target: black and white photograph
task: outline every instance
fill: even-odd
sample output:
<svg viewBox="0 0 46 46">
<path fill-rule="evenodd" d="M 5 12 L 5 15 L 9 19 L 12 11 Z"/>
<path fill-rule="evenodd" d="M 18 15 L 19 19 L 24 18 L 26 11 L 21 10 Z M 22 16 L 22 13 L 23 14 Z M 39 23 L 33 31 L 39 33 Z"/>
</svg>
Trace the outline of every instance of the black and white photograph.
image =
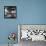
<svg viewBox="0 0 46 46">
<path fill-rule="evenodd" d="M 4 6 L 4 18 L 16 18 L 16 6 Z"/>
</svg>

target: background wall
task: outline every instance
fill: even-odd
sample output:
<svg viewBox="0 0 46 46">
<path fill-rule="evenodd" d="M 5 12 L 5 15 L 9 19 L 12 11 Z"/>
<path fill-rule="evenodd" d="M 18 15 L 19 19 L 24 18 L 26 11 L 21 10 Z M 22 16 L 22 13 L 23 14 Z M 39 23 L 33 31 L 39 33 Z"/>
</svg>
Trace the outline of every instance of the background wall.
<svg viewBox="0 0 46 46">
<path fill-rule="evenodd" d="M 0 44 L 8 43 L 8 41 L 7 37 L 10 31 L 11 32 L 16 32 L 17 33 L 18 32 L 17 27 L 18 24 L 46 24 L 46 0 L 0 0 Z M 17 8 L 17 18 L 15 19 L 4 19 L 4 6 L 9 6 L 10 5 L 15 5 Z M 17 43 L 17 40 L 16 41 Z"/>
</svg>

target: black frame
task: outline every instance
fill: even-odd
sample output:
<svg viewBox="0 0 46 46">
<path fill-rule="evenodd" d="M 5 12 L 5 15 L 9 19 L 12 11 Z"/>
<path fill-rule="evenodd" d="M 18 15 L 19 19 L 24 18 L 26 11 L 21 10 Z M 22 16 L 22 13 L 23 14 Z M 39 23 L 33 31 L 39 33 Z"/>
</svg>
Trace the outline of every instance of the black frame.
<svg viewBox="0 0 46 46">
<path fill-rule="evenodd" d="M 4 18 L 8 19 L 6 18 L 11 19 L 13 18 L 13 19 L 17 17 L 17 10 L 16 6 L 4 6 L 4 17 Z M 5 14 L 6 12 L 5 11 L 6 7 L 8 10 L 12 10 L 13 7 L 13 11 L 14 9 L 16 13 L 15 13 L 14 17 L 7 17 Z M 12 12 L 11 15 L 12 16 Z"/>
</svg>

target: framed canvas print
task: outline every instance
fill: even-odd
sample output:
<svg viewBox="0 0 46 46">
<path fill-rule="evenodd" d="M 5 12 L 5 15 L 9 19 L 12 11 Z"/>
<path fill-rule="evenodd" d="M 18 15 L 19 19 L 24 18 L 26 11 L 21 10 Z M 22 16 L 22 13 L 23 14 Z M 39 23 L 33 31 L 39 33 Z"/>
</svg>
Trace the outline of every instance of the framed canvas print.
<svg viewBox="0 0 46 46">
<path fill-rule="evenodd" d="M 16 6 L 4 6 L 4 18 L 16 18 Z"/>
</svg>

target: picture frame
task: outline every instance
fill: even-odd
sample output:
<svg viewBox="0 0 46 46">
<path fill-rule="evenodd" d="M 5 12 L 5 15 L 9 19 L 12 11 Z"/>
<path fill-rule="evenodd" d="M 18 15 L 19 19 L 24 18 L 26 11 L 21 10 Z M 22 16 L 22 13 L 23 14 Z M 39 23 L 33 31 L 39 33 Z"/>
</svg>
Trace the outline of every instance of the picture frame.
<svg viewBox="0 0 46 46">
<path fill-rule="evenodd" d="M 7 19 L 11 18 L 10 19 L 18 17 L 17 16 L 17 10 L 16 6 L 4 6 L 4 18 L 9 18 Z"/>
<path fill-rule="evenodd" d="M 25 40 L 38 41 L 46 41 L 46 24 L 19 24 L 18 27 L 19 32 L 18 30 L 18 35 L 19 41 L 18 39 L 19 43 L 21 40 Z M 27 33 L 24 32 L 26 31 Z M 26 38 L 24 37 L 27 36 Z M 27 31 L 28 31 L 29 32 L 27 32 Z M 25 34 L 26 34 L 26 35 L 25 36 Z M 29 34 L 30 34 L 30 35 L 29 36 Z M 37 37 L 36 38 L 36 36 L 37 36 Z"/>
</svg>

